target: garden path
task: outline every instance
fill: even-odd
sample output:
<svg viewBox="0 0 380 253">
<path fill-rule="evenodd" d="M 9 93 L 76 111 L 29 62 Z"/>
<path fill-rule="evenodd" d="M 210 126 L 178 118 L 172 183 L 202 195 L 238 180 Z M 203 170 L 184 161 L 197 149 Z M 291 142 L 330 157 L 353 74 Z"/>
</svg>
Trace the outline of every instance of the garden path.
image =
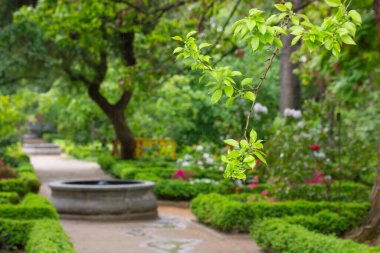
<svg viewBox="0 0 380 253">
<path fill-rule="evenodd" d="M 238 234 L 231 235 L 223 234 L 208 228 L 196 222 L 194 217 L 188 209 L 184 208 L 165 206 L 159 206 L 159 219 L 148 221 L 114 221 L 110 222 L 100 221 L 83 221 L 61 220 L 62 226 L 71 239 L 78 253 L 236 253 L 258 253 L 263 252 L 248 235 Z M 108 177 L 99 167 L 97 163 L 81 161 L 65 157 L 65 156 L 50 155 L 48 156 L 31 156 L 31 161 L 35 168 L 36 172 L 42 183 L 40 194 L 50 197 L 50 191 L 46 183 L 56 180 L 71 179 L 104 179 Z"/>
</svg>

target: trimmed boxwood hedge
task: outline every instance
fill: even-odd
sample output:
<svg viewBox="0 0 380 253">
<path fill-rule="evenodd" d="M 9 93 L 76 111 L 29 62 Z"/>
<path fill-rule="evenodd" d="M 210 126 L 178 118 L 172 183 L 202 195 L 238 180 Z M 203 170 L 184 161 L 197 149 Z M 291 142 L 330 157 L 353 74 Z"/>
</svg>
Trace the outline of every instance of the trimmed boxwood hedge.
<svg viewBox="0 0 380 253">
<path fill-rule="evenodd" d="M 232 192 L 231 185 L 227 184 L 220 183 L 218 184 L 214 183 L 200 182 L 193 182 L 193 183 L 181 180 L 166 180 L 156 183 L 154 191 L 156 195 L 159 199 L 168 200 L 181 200 L 185 201 L 190 200 L 202 193 L 206 194 L 207 193 L 213 193 L 228 194 Z"/>
<path fill-rule="evenodd" d="M 0 204 L 17 204 L 20 200 L 19 195 L 15 192 L 0 192 Z"/>
<path fill-rule="evenodd" d="M 380 253 L 380 247 L 370 247 L 366 245 L 353 242 L 354 241 L 340 239 L 331 235 L 325 235 L 311 231 L 300 225 L 291 224 L 284 219 L 272 218 L 270 219 L 266 219 L 256 224 L 252 229 L 251 234 L 258 244 L 265 249 L 267 249 L 275 253 L 324 253 Z"/>
<path fill-rule="evenodd" d="M 369 203 L 348 203 L 326 202 L 294 201 L 289 201 L 272 203 L 266 202 L 250 202 L 244 203 L 232 200 L 219 194 L 212 193 L 207 195 L 201 194 L 191 202 L 191 209 L 200 221 L 211 226 L 223 231 L 233 231 L 248 232 L 252 223 L 263 218 L 270 217 L 279 217 L 297 215 L 313 215 L 326 209 L 334 212 L 338 212 L 341 210 L 350 211 L 355 215 L 356 219 L 360 219 L 365 216 L 369 208 Z"/>
<path fill-rule="evenodd" d="M 28 220 L 49 218 L 50 219 L 58 219 L 58 215 L 55 209 L 46 198 L 32 193 L 29 193 L 20 204 L 16 205 L 8 204 L 0 205 L 0 218 L 3 219 Z"/>
<path fill-rule="evenodd" d="M 25 246 L 26 253 L 75 253 L 74 248 L 69 238 L 65 233 L 60 225 L 59 221 L 49 220 L 39 220 L 35 221 L 30 231 L 27 242 Z"/>
<path fill-rule="evenodd" d="M 0 240 L 5 247 L 12 248 L 25 248 L 26 253 L 75 253 L 73 246 L 66 234 L 65 234 L 58 221 L 49 219 L 33 220 L 20 220 L 0 219 Z"/>
</svg>

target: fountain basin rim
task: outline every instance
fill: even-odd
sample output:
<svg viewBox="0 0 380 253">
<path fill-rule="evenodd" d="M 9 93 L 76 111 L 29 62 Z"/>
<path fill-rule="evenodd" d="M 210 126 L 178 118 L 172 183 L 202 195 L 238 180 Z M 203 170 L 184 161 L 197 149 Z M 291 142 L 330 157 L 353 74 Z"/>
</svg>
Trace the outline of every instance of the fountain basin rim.
<svg viewBox="0 0 380 253">
<path fill-rule="evenodd" d="M 93 181 L 104 181 L 102 180 L 63 180 L 61 181 L 55 181 L 48 184 L 52 190 L 64 190 L 71 191 L 75 190 L 82 191 L 80 190 L 101 191 L 105 191 L 112 190 L 110 191 L 121 190 L 137 190 L 141 189 L 154 188 L 155 183 L 150 181 L 128 180 L 104 180 L 106 181 L 119 182 L 122 184 L 95 185 L 87 184 L 80 184 L 80 182 Z M 129 182 L 132 184 L 125 184 L 125 182 Z"/>
</svg>

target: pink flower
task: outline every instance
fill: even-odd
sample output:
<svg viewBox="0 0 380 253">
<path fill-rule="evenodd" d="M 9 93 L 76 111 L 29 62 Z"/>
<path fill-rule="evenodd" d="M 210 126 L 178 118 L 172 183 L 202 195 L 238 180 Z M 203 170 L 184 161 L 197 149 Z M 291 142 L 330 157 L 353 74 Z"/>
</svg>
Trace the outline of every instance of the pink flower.
<svg viewBox="0 0 380 253">
<path fill-rule="evenodd" d="M 324 179 L 321 173 L 319 172 L 317 172 L 313 175 L 315 176 L 311 179 L 306 179 L 305 182 L 307 184 L 322 184 L 324 181 Z"/>
<path fill-rule="evenodd" d="M 261 193 L 262 196 L 266 196 L 270 193 L 266 190 L 263 190 Z"/>
<path fill-rule="evenodd" d="M 186 172 L 183 170 L 178 170 L 172 175 L 172 179 L 179 179 L 186 180 Z"/>
<path fill-rule="evenodd" d="M 251 189 L 252 189 L 256 188 L 260 185 L 257 183 L 252 183 L 247 186 Z"/>
<path fill-rule="evenodd" d="M 259 177 L 257 175 L 253 177 L 253 181 L 256 182 L 260 181 L 259 180 Z"/>
</svg>

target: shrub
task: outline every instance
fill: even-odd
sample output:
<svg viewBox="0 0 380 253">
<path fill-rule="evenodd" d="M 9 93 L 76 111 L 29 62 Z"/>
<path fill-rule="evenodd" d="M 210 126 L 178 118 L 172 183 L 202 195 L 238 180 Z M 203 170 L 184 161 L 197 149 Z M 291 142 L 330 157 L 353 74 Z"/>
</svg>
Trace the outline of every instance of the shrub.
<svg viewBox="0 0 380 253">
<path fill-rule="evenodd" d="M 29 193 L 20 204 L 16 205 L 7 204 L 3 205 L 0 205 L 0 218 L 6 219 L 25 220 L 40 219 L 47 218 L 54 219 L 58 219 L 58 214 L 54 208 L 47 199 L 43 197 L 36 194 Z"/>
<path fill-rule="evenodd" d="M 102 154 L 101 156 L 100 154 L 97 160 L 98 165 L 99 164 L 101 168 L 109 172 L 114 164 L 116 163 L 116 159 L 110 154 Z"/>
<path fill-rule="evenodd" d="M 32 222 L 30 221 L 19 221 L 21 220 L 16 221 L 7 219 L 0 219 L 0 242 L 7 248 L 21 248 L 26 244 L 29 233 L 32 226 Z"/>
<path fill-rule="evenodd" d="M 194 183 L 181 180 L 166 180 L 157 183 L 154 191 L 158 198 L 168 200 L 190 200 L 195 197 L 202 193 L 210 193 L 215 192 L 223 194 L 227 194 L 231 192 L 230 186 L 226 184 L 220 184 L 201 182 L 194 182 Z"/>
<path fill-rule="evenodd" d="M 20 201 L 19 196 L 16 192 L 0 192 L 0 204 L 16 204 Z"/>
<path fill-rule="evenodd" d="M 324 234 L 340 234 L 358 225 L 358 219 L 353 218 L 354 214 L 349 211 L 344 211 L 339 214 L 326 210 L 324 210 L 312 216 L 305 216 L 301 215 L 285 217 L 284 216 L 283 220 L 291 224 L 296 224 L 301 225 L 309 230 Z"/>
<path fill-rule="evenodd" d="M 28 191 L 28 187 L 25 181 L 19 179 L 13 178 L 15 179 L 1 180 L 0 181 L 0 191 L 3 192 L 16 192 L 20 195 L 23 195 L 27 193 Z"/>
<path fill-rule="evenodd" d="M 254 225 L 254 229 L 252 229 L 251 234 L 259 245 L 265 249 L 269 249 L 273 252 L 280 253 L 286 253 L 290 252 L 295 253 L 359 253 L 373 253 L 380 252 L 380 248 L 372 248 L 366 245 L 356 243 L 352 241 L 339 239 L 334 236 L 328 236 L 307 230 L 303 226 L 291 224 L 281 219 L 267 219 Z"/>
<path fill-rule="evenodd" d="M 243 203 L 231 200 L 227 197 L 219 196 L 221 195 L 213 193 L 206 195 L 200 195 L 192 201 L 191 206 L 192 211 L 198 218 L 202 222 L 224 231 L 237 231 L 246 232 L 249 230 L 249 226 L 255 221 L 268 217 L 279 217 L 297 215 L 312 215 L 317 213 L 326 209 L 337 213 L 340 209 L 352 212 L 355 216 L 355 221 L 365 216 L 369 208 L 369 204 L 365 203 L 348 203 L 326 202 L 292 201 L 272 203 L 264 202 L 251 202 Z M 207 211 L 207 217 L 203 216 Z M 206 208 L 206 211 L 201 209 Z"/>
<path fill-rule="evenodd" d="M 67 235 L 65 234 L 58 221 L 46 220 L 40 220 L 36 221 L 29 234 L 29 237 L 25 247 L 27 253 L 75 253 L 74 248 Z"/>
</svg>

